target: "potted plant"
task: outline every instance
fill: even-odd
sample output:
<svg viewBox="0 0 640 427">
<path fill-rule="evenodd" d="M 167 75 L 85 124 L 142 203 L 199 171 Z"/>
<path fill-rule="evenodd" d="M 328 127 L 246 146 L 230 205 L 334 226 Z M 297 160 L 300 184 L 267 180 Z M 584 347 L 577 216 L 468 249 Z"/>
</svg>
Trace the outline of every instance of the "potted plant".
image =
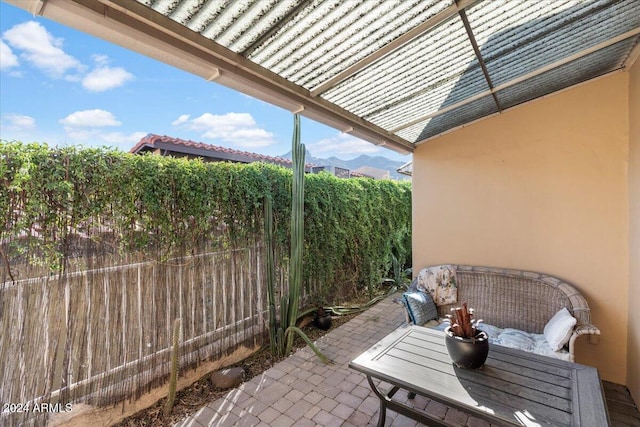
<svg viewBox="0 0 640 427">
<path fill-rule="evenodd" d="M 473 319 L 473 314 L 474 310 L 467 307 L 467 303 L 463 303 L 462 307 L 452 308 L 452 314 L 446 316 L 449 323 L 445 330 L 445 341 L 447 350 L 454 364 L 460 368 L 471 369 L 477 369 L 482 367 L 488 355 L 489 345 L 488 335 L 484 332 L 477 329 L 477 325 L 482 321 Z"/>
<path fill-rule="evenodd" d="M 321 305 L 317 310 L 314 317 L 314 322 L 315 326 L 322 330 L 326 330 L 330 329 L 332 322 L 331 315 L 330 311 L 325 310 Z"/>
</svg>

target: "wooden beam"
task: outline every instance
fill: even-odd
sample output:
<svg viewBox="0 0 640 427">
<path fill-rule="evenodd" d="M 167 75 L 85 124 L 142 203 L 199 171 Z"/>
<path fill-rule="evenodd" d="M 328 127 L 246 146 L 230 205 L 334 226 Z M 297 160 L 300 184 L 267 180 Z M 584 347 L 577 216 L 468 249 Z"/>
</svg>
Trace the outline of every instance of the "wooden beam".
<svg viewBox="0 0 640 427">
<path fill-rule="evenodd" d="M 469 40 L 473 48 L 476 57 L 482 70 L 483 74 L 488 85 L 489 89 L 493 89 L 493 84 L 486 66 L 483 57 L 479 48 L 471 27 L 465 12 L 463 9 L 459 11 L 459 15 L 462 21 L 466 31 Z M 498 111 L 502 111 L 502 108 L 496 95 L 493 91 L 491 94 L 497 107 Z"/>
<path fill-rule="evenodd" d="M 10 4 L 28 11 L 30 13 L 35 16 L 41 16 L 46 5 L 47 0 L 3 0 Z"/>
<path fill-rule="evenodd" d="M 311 96 L 315 97 L 335 86 L 341 82 L 347 79 L 370 64 L 400 48 L 428 31 L 437 25 L 455 15 L 460 11 L 478 2 L 480 0 L 462 0 L 453 4 L 441 12 L 379 49 L 338 74 L 325 82 L 319 85 L 311 90 Z"/>
<path fill-rule="evenodd" d="M 640 55 L 640 38 L 639 38 L 635 46 L 630 53 L 625 62 L 624 67 L 625 70 L 628 70 L 633 67 L 637 60 Z"/>
</svg>

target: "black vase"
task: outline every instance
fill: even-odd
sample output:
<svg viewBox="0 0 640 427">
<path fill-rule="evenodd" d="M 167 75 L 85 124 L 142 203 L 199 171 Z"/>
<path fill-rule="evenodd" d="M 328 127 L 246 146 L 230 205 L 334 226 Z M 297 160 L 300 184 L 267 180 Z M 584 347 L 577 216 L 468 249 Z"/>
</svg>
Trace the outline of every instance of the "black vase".
<svg viewBox="0 0 640 427">
<path fill-rule="evenodd" d="M 320 329 L 327 331 L 326 330 L 330 329 L 332 322 L 331 316 L 330 314 L 326 314 L 321 316 L 316 315 L 314 318 L 314 325 Z"/>
<path fill-rule="evenodd" d="M 447 350 L 453 363 L 460 368 L 469 369 L 478 369 L 482 367 L 487 359 L 489 348 L 489 341 L 486 332 L 480 332 L 473 338 L 463 338 L 455 336 L 450 332 L 450 327 L 445 328 L 445 342 Z"/>
</svg>

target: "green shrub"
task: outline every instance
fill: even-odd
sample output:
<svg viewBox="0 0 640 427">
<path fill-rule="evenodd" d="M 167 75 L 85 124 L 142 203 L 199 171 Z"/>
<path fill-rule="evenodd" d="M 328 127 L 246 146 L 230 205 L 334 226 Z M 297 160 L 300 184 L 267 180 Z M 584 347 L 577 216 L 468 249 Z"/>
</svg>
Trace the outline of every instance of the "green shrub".
<svg viewBox="0 0 640 427">
<path fill-rule="evenodd" d="M 138 156 L 107 148 L 49 147 L 43 144 L 1 141 L 0 146 L 0 248 L 3 261 L 2 280 L 14 279 L 14 272 L 22 264 L 40 264 L 52 271 L 63 271 L 73 264 L 80 269 L 90 256 L 101 255 L 125 257 L 129 254 L 141 252 L 160 261 L 213 248 L 240 247 L 263 233 L 263 200 L 266 195 L 273 201 L 274 243 L 282 264 L 289 252 L 289 229 L 291 206 L 291 170 L 264 163 L 239 164 L 180 159 L 152 155 Z M 305 176 L 304 283 L 322 283 L 322 298 L 344 296 L 366 286 L 392 271 L 394 258 L 407 267 L 411 262 L 411 188 L 409 183 L 367 179 L 339 179 L 327 173 Z"/>
</svg>

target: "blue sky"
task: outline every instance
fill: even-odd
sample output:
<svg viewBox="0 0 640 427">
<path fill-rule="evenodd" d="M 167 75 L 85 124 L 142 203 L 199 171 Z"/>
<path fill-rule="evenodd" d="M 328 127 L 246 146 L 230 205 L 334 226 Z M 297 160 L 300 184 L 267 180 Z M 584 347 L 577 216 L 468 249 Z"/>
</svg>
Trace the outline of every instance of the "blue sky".
<svg viewBox="0 0 640 427">
<path fill-rule="evenodd" d="M 45 142 L 51 145 L 81 145 L 114 147 L 127 151 L 144 135 L 152 133 L 219 145 L 269 155 L 281 155 L 291 150 L 292 114 L 287 111 L 86 34 L 0 2 L 0 138 L 6 141 Z M 308 119 L 302 118 L 302 139 L 309 153 L 317 157 L 336 156 L 346 160 L 362 154 L 379 155 L 407 162 L 410 158 L 371 144 Z"/>
</svg>

